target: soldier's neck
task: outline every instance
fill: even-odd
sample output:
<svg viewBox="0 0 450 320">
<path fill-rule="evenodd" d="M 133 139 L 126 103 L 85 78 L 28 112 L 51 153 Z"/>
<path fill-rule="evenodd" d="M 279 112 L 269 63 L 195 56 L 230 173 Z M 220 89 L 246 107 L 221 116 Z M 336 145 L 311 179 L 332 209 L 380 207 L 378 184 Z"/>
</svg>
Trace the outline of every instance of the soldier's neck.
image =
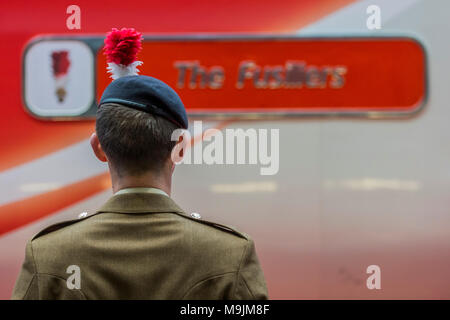
<svg viewBox="0 0 450 320">
<path fill-rule="evenodd" d="M 110 170 L 112 185 L 113 193 L 126 188 L 136 188 L 140 187 L 147 188 L 156 188 L 162 190 L 170 196 L 171 194 L 171 174 L 163 175 L 165 174 L 156 174 L 152 172 L 148 172 L 140 175 L 139 176 L 119 175 L 113 170 Z"/>
</svg>

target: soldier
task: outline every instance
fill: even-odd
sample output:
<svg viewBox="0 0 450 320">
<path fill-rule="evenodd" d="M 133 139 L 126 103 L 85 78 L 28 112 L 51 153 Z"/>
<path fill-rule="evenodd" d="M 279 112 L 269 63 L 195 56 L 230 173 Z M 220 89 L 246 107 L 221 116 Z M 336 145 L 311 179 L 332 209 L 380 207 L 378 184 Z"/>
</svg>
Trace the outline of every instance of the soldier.
<svg viewBox="0 0 450 320">
<path fill-rule="evenodd" d="M 137 75 L 136 67 L 141 63 L 134 58 L 140 48 L 141 35 L 132 29 L 113 30 L 105 41 L 105 52 L 114 52 L 108 56 L 109 66 L 115 80 L 106 88 L 100 101 L 96 119 L 96 132 L 91 135 L 91 146 L 97 158 L 108 163 L 114 195 L 93 215 L 77 220 L 64 222 L 48 227 L 35 236 L 27 243 L 25 260 L 12 295 L 12 299 L 268 299 L 264 277 L 257 258 L 253 241 L 249 236 L 228 227 L 204 220 L 197 214 L 187 215 L 171 198 L 171 180 L 175 165 L 171 155 L 178 142 L 171 140 L 172 132 L 178 128 L 187 129 L 188 123 L 185 108 L 174 90 L 164 83 L 152 77 Z M 67 269 L 71 266 L 76 266 L 80 276 L 78 285 L 69 286 Z"/>
</svg>

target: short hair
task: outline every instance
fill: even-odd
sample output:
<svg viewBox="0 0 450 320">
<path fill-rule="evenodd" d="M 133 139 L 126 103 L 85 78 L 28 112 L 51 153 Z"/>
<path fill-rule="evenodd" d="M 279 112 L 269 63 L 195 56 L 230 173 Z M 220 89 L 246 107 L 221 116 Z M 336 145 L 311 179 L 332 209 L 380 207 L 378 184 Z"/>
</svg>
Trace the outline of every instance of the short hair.
<svg viewBox="0 0 450 320">
<path fill-rule="evenodd" d="M 172 141 L 172 134 L 179 126 L 161 117 L 142 111 L 137 110 L 115 103 L 105 103 L 98 107 L 96 118 L 96 131 L 100 144 L 108 159 L 117 171 L 119 175 L 138 175 L 148 171 L 156 171 L 162 169 L 170 155 L 177 141 Z"/>
</svg>

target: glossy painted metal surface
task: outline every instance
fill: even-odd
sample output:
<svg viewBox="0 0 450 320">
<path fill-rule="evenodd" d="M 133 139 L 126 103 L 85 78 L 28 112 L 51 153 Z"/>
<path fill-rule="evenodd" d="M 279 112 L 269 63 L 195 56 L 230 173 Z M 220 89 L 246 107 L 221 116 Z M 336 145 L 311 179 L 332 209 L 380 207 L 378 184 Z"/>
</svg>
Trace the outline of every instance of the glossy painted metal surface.
<svg viewBox="0 0 450 320">
<path fill-rule="evenodd" d="M 362 116 L 386 117 L 403 114 L 407 116 L 420 111 L 426 95 L 426 57 L 423 47 L 416 39 L 401 36 L 379 37 L 374 36 L 366 37 L 332 37 L 274 36 L 239 36 L 147 37 L 143 47 L 142 59 L 149 62 L 141 67 L 143 74 L 152 74 L 177 89 L 192 116 L 202 115 L 212 117 L 217 113 L 223 117 L 249 118 L 249 114 L 254 114 L 254 118 L 265 118 L 272 121 L 271 116 Z M 98 77 L 97 87 L 100 94 L 110 79 L 104 71 L 106 62 L 104 55 L 98 53 L 97 73 Z M 220 79 L 213 82 L 214 74 Z"/>
<path fill-rule="evenodd" d="M 232 225 L 253 235 L 267 280 L 271 298 L 302 299 L 354 298 L 375 299 L 450 298 L 450 281 L 447 275 L 450 264 L 450 132 L 448 128 L 450 92 L 447 88 L 450 44 L 444 40 L 450 31 L 446 13 L 450 8 L 448 1 L 426 1 L 406 0 L 401 2 L 381 1 L 384 14 L 383 32 L 406 32 L 421 39 L 428 53 L 429 75 L 429 97 L 424 111 L 412 118 L 399 120 L 333 119 L 297 119 L 278 121 L 236 121 L 226 125 L 231 128 L 274 128 L 280 130 L 280 170 L 276 176 L 260 176 L 258 166 L 181 165 L 176 169 L 173 198 L 189 213 L 196 212 L 205 218 Z M 3 103 L 0 120 L 0 231 L 0 298 L 8 298 L 24 256 L 25 243 L 34 233 L 54 222 L 77 217 L 82 212 L 92 212 L 111 195 L 105 166 L 96 161 L 91 153 L 87 139 L 94 128 L 92 122 L 51 122 L 36 120 L 26 113 L 20 99 L 20 62 L 24 45 L 38 33 L 65 33 L 65 25 L 54 17 L 61 14 L 64 22 L 65 6 L 47 2 L 32 4 L 16 1 L 7 8 L 1 8 L 2 39 L 11 43 L 8 59 L 12 62 L 3 67 L 11 77 L 0 77 L 0 87 Z M 261 1 L 221 2 L 177 2 L 177 6 L 165 4 L 150 4 L 154 10 L 139 10 L 139 6 L 150 2 L 137 2 L 135 11 L 126 14 L 102 3 L 79 1 L 83 16 L 82 33 L 102 33 L 114 26 L 133 26 L 147 33 L 214 32 L 303 32 L 318 34 L 373 33 L 365 28 L 365 8 L 370 1 L 267 1 L 263 9 Z M 382 274 L 382 290 L 368 290 L 366 268 L 373 264 L 380 265 Z M 14 25 L 3 21 L 24 21 Z M 209 126 L 220 126 L 220 123 L 210 122 Z M 3 19 L 6 11 L 8 20 Z"/>
</svg>

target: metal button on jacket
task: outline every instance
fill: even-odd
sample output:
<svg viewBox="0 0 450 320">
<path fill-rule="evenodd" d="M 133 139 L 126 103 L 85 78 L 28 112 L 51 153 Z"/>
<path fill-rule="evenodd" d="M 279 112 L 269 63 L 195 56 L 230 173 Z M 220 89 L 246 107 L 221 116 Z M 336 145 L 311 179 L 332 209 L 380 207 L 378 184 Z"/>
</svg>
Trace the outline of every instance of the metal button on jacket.
<svg viewBox="0 0 450 320">
<path fill-rule="evenodd" d="M 201 215 L 199 213 L 193 212 L 192 214 L 191 212 L 191 217 L 195 218 L 196 219 L 201 219 Z"/>
<path fill-rule="evenodd" d="M 83 212 L 79 214 L 78 217 L 80 219 L 81 219 L 86 217 L 88 213 L 87 212 Z"/>
</svg>

